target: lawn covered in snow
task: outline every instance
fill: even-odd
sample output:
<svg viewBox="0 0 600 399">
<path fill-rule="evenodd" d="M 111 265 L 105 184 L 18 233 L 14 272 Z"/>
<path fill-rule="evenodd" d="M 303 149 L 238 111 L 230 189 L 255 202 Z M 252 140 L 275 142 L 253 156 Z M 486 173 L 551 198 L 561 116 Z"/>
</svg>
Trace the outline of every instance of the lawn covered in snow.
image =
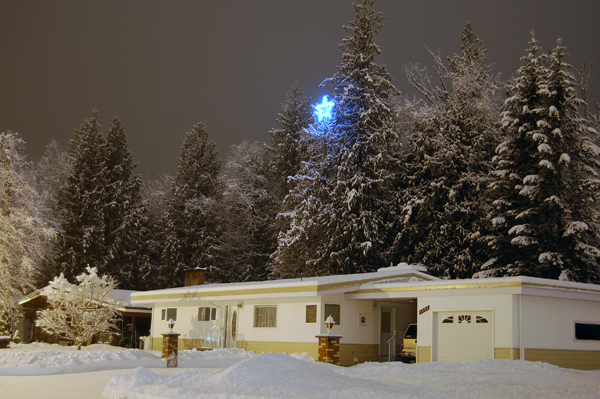
<svg viewBox="0 0 600 399">
<path fill-rule="evenodd" d="M 169 398 L 177 399 L 200 398 L 260 399 L 273 398 L 464 398 L 538 398 L 542 399 L 600 398 L 600 371 L 584 371 L 564 369 L 543 363 L 503 360 L 482 360 L 464 363 L 426 363 L 409 365 L 401 363 L 367 363 L 347 368 L 318 363 L 306 355 L 263 354 L 257 355 L 240 350 L 218 350 L 206 352 L 180 351 L 179 370 L 171 373 L 161 373 L 159 369 L 167 368 L 165 361 L 160 359 L 160 352 L 152 351 L 129 350 L 101 345 L 94 345 L 80 350 L 45 344 L 16 345 L 11 348 L 0 350 L 0 382 L 4 376 L 51 376 L 46 378 L 63 378 L 52 374 L 80 373 L 72 378 L 93 378 L 95 370 L 99 375 L 104 370 L 120 370 L 107 383 L 102 393 L 82 392 L 82 397 L 92 397 L 140 399 Z M 26 382 L 34 377 L 23 377 Z"/>
</svg>

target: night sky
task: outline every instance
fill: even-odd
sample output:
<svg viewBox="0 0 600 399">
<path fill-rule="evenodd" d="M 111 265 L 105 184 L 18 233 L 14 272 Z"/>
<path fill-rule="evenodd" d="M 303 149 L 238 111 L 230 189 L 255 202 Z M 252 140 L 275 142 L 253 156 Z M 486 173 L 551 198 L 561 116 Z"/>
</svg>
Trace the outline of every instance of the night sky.
<svg viewBox="0 0 600 399">
<path fill-rule="evenodd" d="M 105 133 L 114 114 L 119 114 L 129 136 L 129 146 L 138 165 L 136 172 L 154 179 L 161 173 L 174 173 L 184 135 L 200 120 L 204 121 L 223 159 L 231 145 L 247 140 L 269 141 L 268 131 L 276 126 L 276 119 L 289 87 L 297 80 L 314 103 L 332 89 L 318 87 L 321 82 L 335 73 L 342 56 L 338 46 L 346 35 L 342 27 L 355 18 L 351 0 L 253 0 L 135 1 L 113 0 L 89 1 L 34 1 L 0 0 L 0 131 L 20 132 L 27 143 L 26 150 L 34 160 L 39 158 L 52 138 L 66 146 L 75 128 L 97 108 Z M 505 79 L 515 74 L 533 29 L 542 48 L 554 47 L 560 36 L 570 55 L 566 60 L 578 68 L 583 61 L 598 63 L 591 80 L 590 99 L 600 100 L 600 1 L 535 1 L 379 0 L 374 5 L 386 18 L 377 39 L 382 52 L 376 61 L 386 65 L 402 93 L 413 95 L 403 75 L 403 65 L 414 63 L 432 66 L 427 48 L 446 56 L 460 52 L 460 31 L 469 19 L 489 52 L 489 58 Z"/>
</svg>

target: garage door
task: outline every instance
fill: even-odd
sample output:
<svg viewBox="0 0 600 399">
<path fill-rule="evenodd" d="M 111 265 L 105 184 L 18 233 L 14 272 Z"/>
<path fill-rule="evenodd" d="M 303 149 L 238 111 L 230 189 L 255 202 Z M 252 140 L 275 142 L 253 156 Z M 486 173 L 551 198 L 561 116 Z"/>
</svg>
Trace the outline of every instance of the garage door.
<svg viewBox="0 0 600 399">
<path fill-rule="evenodd" d="M 433 357 L 433 361 L 444 361 L 461 362 L 478 359 L 487 358 L 493 358 L 493 323 L 491 311 L 468 312 L 462 311 L 456 312 L 441 312 L 437 313 L 434 341 L 435 343 Z"/>
</svg>

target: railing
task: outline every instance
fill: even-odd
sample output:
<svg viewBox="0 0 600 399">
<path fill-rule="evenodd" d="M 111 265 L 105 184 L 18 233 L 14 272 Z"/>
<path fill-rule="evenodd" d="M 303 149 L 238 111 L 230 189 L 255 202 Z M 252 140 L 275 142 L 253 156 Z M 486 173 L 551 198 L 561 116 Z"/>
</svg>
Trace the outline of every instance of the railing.
<svg viewBox="0 0 600 399">
<path fill-rule="evenodd" d="M 212 328 L 204 328 L 204 347 L 216 349 L 214 348 L 222 348 L 224 340 L 224 336 L 222 332 L 222 328 L 214 327 Z"/>
<path fill-rule="evenodd" d="M 396 347 L 397 347 L 395 339 L 396 339 L 398 331 L 394 329 L 394 333 L 390 339 L 386 341 L 386 344 L 388 344 L 388 362 L 391 361 L 392 355 L 392 344 L 394 344 L 394 350 L 393 353 L 395 358 L 396 352 Z"/>
</svg>

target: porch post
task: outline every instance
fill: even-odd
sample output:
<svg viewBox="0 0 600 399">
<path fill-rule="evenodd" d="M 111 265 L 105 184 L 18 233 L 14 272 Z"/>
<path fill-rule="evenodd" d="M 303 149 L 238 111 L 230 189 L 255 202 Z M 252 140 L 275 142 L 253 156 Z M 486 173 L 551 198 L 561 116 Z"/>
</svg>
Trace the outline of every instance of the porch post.
<svg viewBox="0 0 600 399">
<path fill-rule="evenodd" d="M 178 359 L 178 338 L 180 334 L 172 332 L 162 333 L 163 337 L 162 359 L 167 359 L 167 367 L 177 367 Z"/>
<path fill-rule="evenodd" d="M 339 365 L 339 361 L 340 339 L 344 337 L 340 335 L 326 334 L 322 334 L 315 337 L 319 339 L 318 348 L 318 361 L 332 364 Z"/>
</svg>

